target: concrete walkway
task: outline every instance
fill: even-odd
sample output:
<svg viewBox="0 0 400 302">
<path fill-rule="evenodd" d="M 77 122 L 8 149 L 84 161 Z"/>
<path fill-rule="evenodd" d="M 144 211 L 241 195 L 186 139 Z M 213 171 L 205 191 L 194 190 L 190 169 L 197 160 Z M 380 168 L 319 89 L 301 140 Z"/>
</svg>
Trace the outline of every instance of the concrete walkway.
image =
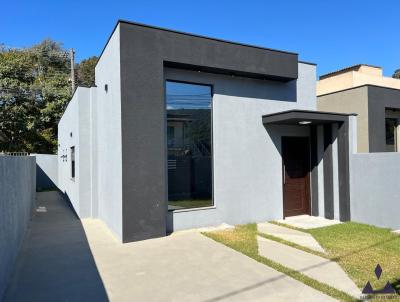
<svg viewBox="0 0 400 302">
<path fill-rule="evenodd" d="M 326 218 L 307 215 L 300 215 L 298 216 L 294 216 L 279 220 L 277 222 L 289 225 L 290 226 L 303 229 L 308 229 L 324 227 L 342 223 L 338 220 L 330 219 L 326 219 Z"/>
<path fill-rule="evenodd" d="M 312 235 L 307 233 L 288 228 L 273 224 L 269 223 L 257 223 L 258 232 L 277 237 L 282 239 L 308 248 L 322 253 L 325 253 L 324 249 L 320 245 L 313 237 Z"/>
<path fill-rule="evenodd" d="M 5 301 L 107 301 L 107 295 L 89 246 L 82 224 L 67 203 L 62 199 L 62 195 L 56 192 L 37 193 L 37 210 L 33 217 L 21 250 L 17 260 L 11 280 L 5 295 Z"/>
<path fill-rule="evenodd" d="M 341 268 L 337 263 L 329 260 L 274 241 L 258 236 L 257 240 L 259 248 L 259 253 L 260 255 L 287 267 L 296 270 L 313 279 L 331 286 L 337 289 L 347 293 L 355 298 L 359 298 L 361 294 L 360 290 Z"/>
<path fill-rule="evenodd" d="M 126 244 L 120 244 L 101 221 L 93 219 L 86 219 L 80 222 L 58 193 L 44 193 L 39 195 L 40 212 L 36 213 L 22 251 L 17 261 L 17 265 L 7 292 L 6 301 L 160 301 L 203 301 L 336 301 L 326 295 L 204 236 L 197 232 L 188 232 L 161 238 Z"/>
</svg>

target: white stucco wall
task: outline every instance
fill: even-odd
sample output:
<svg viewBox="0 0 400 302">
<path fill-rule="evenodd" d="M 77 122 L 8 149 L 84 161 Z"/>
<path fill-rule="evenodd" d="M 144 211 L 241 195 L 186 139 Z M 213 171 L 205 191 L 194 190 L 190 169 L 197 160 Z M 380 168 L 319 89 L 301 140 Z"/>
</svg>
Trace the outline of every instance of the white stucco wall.
<svg viewBox="0 0 400 302">
<path fill-rule="evenodd" d="M 76 91 L 58 125 L 58 164 L 59 168 L 58 175 L 59 182 L 58 187 L 64 193 L 71 202 L 78 216 L 82 218 L 92 216 L 91 207 L 91 196 L 92 192 L 91 181 L 90 161 L 92 150 L 90 138 L 90 106 L 91 90 L 96 88 L 87 88 L 79 87 Z M 71 178 L 71 147 L 75 147 L 75 178 Z M 68 157 L 61 157 L 64 155 Z"/>
<path fill-rule="evenodd" d="M 105 221 L 109 228 L 122 240 L 122 154 L 121 121 L 121 88 L 120 65 L 120 30 L 118 25 L 110 39 L 95 69 L 95 74 L 97 90 L 96 95 L 95 118 L 97 127 L 93 127 L 95 134 L 96 145 L 94 148 L 94 168 L 96 172 L 97 191 L 94 193 L 98 201 L 98 217 Z M 105 85 L 108 85 L 108 92 L 105 91 Z"/>
<path fill-rule="evenodd" d="M 214 207 L 208 209 L 190 210 L 180 210 L 168 213 L 168 230 L 175 230 L 213 225 L 224 223 L 237 224 L 283 218 L 282 185 L 282 164 L 280 152 L 280 137 L 286 135 L 294 135 L 309 136 L 309 127 L 296 126 L 278 127 L 269 126 L 267 131 L 262 124 L 262 115 L 293 109 L 315 110 L 316 106 L 315 85 L 316 80 L 315 66 L 306 64 L 299 64 L 299 80 L 286 83 L 240 78 L 234 78 L 227 76 L 193 72 L 165 68 L 165 79 L 179 80 L 213 85 L 213 141 L 214 163 Z"/>
<path fill-rule="evenodd" d="M 67 195 L 79 217 L 97 217 L 103 220 L 117 237 L 122 240 L 122 172 L 120 88 L 119 27 L 111 37 L 95 69 L 96 75 L 96 87 L 88 88 L 78 87 L 63 116 L 58 125 L 58 132 L 59 148 L 58 152 L 59 172 L 59 188 Z M 71 158 L 70 149 L 74 145 L 76 166 L 75 179 L 71 179 Z M 106 92 L 105 85 L 109 86 Z M 63 158 L 66 153 L 67 159 Z"/>
<path fill-rule="evenodd" d="M 45 189 L 49 189 L 57 187 L 58 181 L 58 156 L 53 154 L 31 154 L 31 156 L 35 156 L 36 160 L 36 186 L 38 190 Z"/>
<path fill-rule="evenodd" d="M 79 195 L 80 165 L 80 160 L 79 156 L 81 148 L 80 144 L 79 131 L 80 126 L 79 123 L 79 98 L 81 90 L 79 87 L 68 105 L 58 125 L 58 170 L 58 187 L 66 196 L 71 202 L 79 217 L 85 217 L 84 213 L 81 212 Z M 71 177 L 71 147 L 75 146 L 75 181 Z"/>
</svg>

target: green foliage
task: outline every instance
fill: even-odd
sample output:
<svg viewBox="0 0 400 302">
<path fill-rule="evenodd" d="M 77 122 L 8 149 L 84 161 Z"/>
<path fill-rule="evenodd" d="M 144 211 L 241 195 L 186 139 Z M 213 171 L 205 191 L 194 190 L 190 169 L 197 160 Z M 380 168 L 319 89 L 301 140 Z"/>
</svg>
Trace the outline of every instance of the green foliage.
<svg viewBox="0 0 400 302">
<path fill-rule="evenodd" d="M 400 69 L 399 69 L 395 70 L 395 71 L 392 77 L 395 78 L 400 79 Z"/>
<path fill-rule="evenodd" d="M 39 153 L 54 153 L 57 148 L 57 124 L 65 109 L 71 96 L 70 79 L 69 58 L 66 51 L 62 48 L 61 44 L 51 40 L 45 40 L 40 43 L 29 48 L 19 49 L 0 48 L 0 131 L 5 139 L 0 142 L 0 151 L 21 151 Z"/>
<path fill-rule="evenodd" d="M 97 63 L 98 59 L 98 57 L 94 56 L 90 57 L 90 58 L 83 60 L 78 64 L 77 69 L 77 82 L 79 86 L 90 87 L 94 86 L 95 84 L 95 67 Z"/>
</svg>

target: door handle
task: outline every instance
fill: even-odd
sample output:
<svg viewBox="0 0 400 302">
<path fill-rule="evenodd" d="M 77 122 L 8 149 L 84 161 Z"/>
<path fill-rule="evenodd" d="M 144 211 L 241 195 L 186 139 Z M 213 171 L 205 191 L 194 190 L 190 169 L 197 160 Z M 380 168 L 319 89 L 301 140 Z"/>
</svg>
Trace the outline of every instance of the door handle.
<svg viewBox="0 0 400 302">
<path fill-rule="evenodd" d="M 284 186 L 286 182 L 286 178 L 285 165 L 283 165 L 283 182 Z"/>
</svg>

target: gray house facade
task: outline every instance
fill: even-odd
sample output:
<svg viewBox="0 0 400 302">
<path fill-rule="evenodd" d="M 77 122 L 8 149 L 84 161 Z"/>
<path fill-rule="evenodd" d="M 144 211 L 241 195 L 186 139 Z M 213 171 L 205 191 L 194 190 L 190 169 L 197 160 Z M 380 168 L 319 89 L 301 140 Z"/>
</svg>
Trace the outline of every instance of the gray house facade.
<svg viewBox="0 0 400 302">
<path fill-rule="evenodd" d="M 321 76 L 317 84 L 317 109 L 325 111 L 332 111 L 346 113 L 357 113 L 358 117 L 357 125 L 358 139 L 357 151 L 361 153 L 388 152 L 396 152 L 400 151 L 400 79 L 396 79 L 383 76 L 382 68 L 364 64 L 360 64 L 337 71 Z"/>
<path fill-rule="evenodd" d="M 67 195 L 80 218 L 91 217 L 102 219 L 121 242 L 127 242 L 159 237 L 178 230 L 218 225 L 222 223 L 239 224 L 279 219 L 294 215 L 308 214 L 344 220 L 350 220 L 349 141 L 354 119 L 352 115 L 316 111 L 316 64 L 300 62 L 297 54 L 200 36 L 119 20 L 102 53 L 95 69 L 96 87 L 77 89 L 59 125 L 59 189 Z"/>
</svg>

